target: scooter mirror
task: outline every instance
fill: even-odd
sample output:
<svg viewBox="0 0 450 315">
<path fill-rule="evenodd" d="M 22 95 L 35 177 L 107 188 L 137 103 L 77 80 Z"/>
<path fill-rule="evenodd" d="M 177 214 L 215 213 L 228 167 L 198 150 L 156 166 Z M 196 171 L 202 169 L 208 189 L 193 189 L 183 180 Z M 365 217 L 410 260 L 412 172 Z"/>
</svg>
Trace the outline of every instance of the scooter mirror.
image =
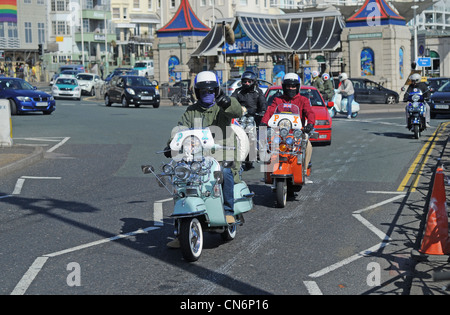
<svg viewBox="0 0 450 315">
<path fill-rule="evenodd" d="M 327 103 L 327 107 L 330 108 L 334 107 L 334 102 L 330 101 Z"/>
<path fill-rule="evenodd" d="M 222 171 L 214 171 L 214 177 L 216 180 L 218 184 L 222 184 L 223 182 L 223 175 Z"/>
<path fill-rule="evenodd" d="M 401 91 L 405 91 L 406 90 L 405 87 L 401 87 Z"/>
<path fill-rule="evenodd" d="M 152 173 L 154 171 L 154 167 L 150 165 L 142 165 L 141 168 L 143 173 L 146 174 Z"/>
</svg>

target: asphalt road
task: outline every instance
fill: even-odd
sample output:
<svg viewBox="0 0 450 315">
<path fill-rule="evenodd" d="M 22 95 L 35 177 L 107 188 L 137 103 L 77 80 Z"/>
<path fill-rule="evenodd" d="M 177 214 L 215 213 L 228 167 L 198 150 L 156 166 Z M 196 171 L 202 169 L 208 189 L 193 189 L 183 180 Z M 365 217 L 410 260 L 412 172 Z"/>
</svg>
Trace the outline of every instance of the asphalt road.
<svg viewBox="0 0 450 315">
<path fill-rule="evenodd" d="M 150 163 L 158 167 L 167 159 L 155 152 L 164 148 L 171 129 L 184 111 L 184 107 L 163 106 L 156 110 L 151 107 L 123 108 L 116 104 L 109 108 L 100 103 L 85 101 L 58 101 L 57 110 L 52 116 L 32 115 L 13 116 L 14 143 L 41 145 L 46 150 L 45 159 L 35 165 L 0 178 L 0 192 L 2 208 L 0 215 L 0 265 L 3 275 L 0 279 L 0 294 L 90 294 L 235 295 L 290 295 L 409 294 L 412 280 L 409 252 L 419 233 L 420 219 L 428 192 L 431 173 L 443 144 L 437 140 L 415 185 L 411 180 L 402 186 L 410 167 L 439 124 L 439 120 L 433 120 L 433 127 L 419 140 L 414 140 L 404 126 L 403 111 L 367 111 L 351 121 L 339 116 L 333 120 L 333 137 L 331 146 L 314 146 L 312 183 L 305 186 L 285 209 L 276 208 L 274 196 L 269 186 L 262 183 L 258 165 L 243 175 L 255 196 L 255 208 L 245 216 L 246 223 L 238 229 L 237 239 L 224 244 L 218 235 L 208 234 L 203 255 L 197 263 L 188 263 L 183 260 L 179 251 L 167 249 L 165 245 L 173 236 L 173 221 L 169 218 L 172 204 L 166 191 L 158 186 L 155 179 L 140 172 L 140 165 Z"/>
</svg>

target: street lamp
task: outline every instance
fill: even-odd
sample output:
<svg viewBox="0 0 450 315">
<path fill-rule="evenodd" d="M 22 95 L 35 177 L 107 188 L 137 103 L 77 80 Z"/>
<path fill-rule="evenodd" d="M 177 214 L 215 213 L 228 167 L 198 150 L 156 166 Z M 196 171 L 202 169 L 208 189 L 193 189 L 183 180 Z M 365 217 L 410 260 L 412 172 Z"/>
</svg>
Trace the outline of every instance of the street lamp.
<svg viewBox="0 0 450 315">
<path fill-rule="evenodd" d="M 307 33 L 308 43 L 309 51 L 308 56 L 308 60 L 310 60 L 311 56 L 311 42 L 313 34 L 312 25 L 310 25 L 310 26 L 307 30 L 307 31 L 306 35 Z"/>
<path fill-rule="evenodd" d="M 180 64 L 183 64 L 182 52 L 183 40 L 183 35 L 180 33 L 178 36 L 178 43 L 180 47 Z"/>
<path fill-rule="evenodd" d="M 414 29 L 414 62 L 417 62 L 418 55 L 417 46 L 417 32 L 416 15 L 416 9 L 420 7 L 418 5 L 414 5 L 410 7 L 413 9 L 414 21 L 413 25 Z"/>
</svg>

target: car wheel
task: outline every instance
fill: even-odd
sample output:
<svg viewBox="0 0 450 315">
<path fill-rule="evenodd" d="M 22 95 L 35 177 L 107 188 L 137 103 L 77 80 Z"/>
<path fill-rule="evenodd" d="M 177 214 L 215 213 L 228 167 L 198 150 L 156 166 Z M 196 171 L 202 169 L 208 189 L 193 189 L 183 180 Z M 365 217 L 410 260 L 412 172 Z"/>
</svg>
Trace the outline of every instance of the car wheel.
<svg viewBox="0 0 450 315">
<path fill-rule="evenodd" d="M 105 105 L 109 107 L 109 105 L 110 107 L 112 103 L 111 102 L 108 94 L 106 94 L 105 97 Z"/>
<path fill-rule="evenodd" d="M 90 92 L 90 96 L 95 96 L 95 90 L 93 86 Z"/>
<path fill-rule="evenodd" d="M 393 95 L 389 95 L 386 100 L 386 103 L 389 104 L 395 104 L 396 100 L 395 96 Z"/>
<path fill-rule="evenodd" d="M 17 115 L 17 113 L 18 113 L 16 104 L 14 100 L 11 99 L 9 100 L 10 106 L 11 115 Z"/>
<path fill-rule="evenodd" d="M 123 96 L 122 99 L 122 107 L 129 107 L 128 101 L 127 100 L 125 96 Z"/>
</svg>

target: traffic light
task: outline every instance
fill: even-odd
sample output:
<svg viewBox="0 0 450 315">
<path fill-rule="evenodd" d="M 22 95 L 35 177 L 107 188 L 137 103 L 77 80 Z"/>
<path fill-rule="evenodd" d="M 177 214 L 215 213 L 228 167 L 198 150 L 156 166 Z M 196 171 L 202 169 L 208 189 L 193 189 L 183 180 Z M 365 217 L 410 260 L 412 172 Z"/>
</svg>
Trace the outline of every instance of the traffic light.
<svg viewBox="0 0 450 315">
<path fill-rule="evenodd" d="M 38 44 L 38 53 L 39 55 L 43 55 L 43 45 L 42 44 Z"/>
</svg>

